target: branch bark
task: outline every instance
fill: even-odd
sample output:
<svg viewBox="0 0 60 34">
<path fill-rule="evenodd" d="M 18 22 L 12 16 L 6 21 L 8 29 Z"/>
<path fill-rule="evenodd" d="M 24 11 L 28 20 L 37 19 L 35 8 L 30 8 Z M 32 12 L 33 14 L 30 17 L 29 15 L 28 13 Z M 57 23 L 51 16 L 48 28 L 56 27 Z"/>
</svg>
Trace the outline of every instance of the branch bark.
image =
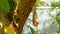
<svg viewBox="0 0 60 34">
<path fill-rule="evenodd" d="M 18 17 L 18 25 L 17 30 L 17 34 L 22 34 L 23 27 L 25 23 L 25 22 L 27 19 L 31 11 L 34 4 L 36 0 L 26 0 L 21 4 L 20 2 L 19 4 L 17 13 Z"/>
</svg>

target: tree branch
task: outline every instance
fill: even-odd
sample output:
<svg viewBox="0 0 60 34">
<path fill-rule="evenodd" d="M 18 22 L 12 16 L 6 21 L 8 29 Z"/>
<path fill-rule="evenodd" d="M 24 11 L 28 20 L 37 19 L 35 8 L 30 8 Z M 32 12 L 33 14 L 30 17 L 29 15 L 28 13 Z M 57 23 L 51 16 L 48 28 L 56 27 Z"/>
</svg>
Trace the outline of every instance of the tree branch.
<svg viewBox="0 0 60 34">
<path fill-rule="evenodd" d="M 20 3 L 18 7 L 18 13 L 17 11 L 18 19 L 19 19 L 18 22 L 19 25 L 17 29 L 17 34 L 22 34 L 23 27 L 25 23 L 25 22 L 27 19 L 31 11 L 34 4 L 36 0 L 25 0 L 22 4 Z"/>
</svg>

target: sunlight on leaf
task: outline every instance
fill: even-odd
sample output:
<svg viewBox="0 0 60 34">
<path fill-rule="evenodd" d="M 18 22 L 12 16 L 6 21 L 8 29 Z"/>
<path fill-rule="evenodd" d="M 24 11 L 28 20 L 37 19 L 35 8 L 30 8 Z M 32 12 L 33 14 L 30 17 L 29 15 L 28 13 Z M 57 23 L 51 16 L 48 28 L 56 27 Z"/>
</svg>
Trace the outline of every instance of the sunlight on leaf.
<svg viewBox="0 0 60 34">
<path fill-rule="evenodd" d="M 4 30 L 5 34 L 15 34 L 15 32 L 12 28 L 8 27 L 4 27 Z"/>
<path fill-rule="evenodd" d="M 45 3 L 45 2 L 38 0 L 36 0 L 35 6 L 37 7 L 41 5 L 44 5 Z"/>
</svg>

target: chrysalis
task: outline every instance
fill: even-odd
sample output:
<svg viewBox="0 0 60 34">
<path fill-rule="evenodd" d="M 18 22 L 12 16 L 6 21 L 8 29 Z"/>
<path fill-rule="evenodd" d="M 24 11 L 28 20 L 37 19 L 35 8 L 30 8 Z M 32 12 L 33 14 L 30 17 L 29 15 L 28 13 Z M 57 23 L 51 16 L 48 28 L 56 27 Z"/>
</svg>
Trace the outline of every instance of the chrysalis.
<svg viewBox="0 0 60 34">
<path fill-rule="evenodd" d="M 33 24 L 34 26 L 38 26 L 38 21 L 37 14 L 34 8 L 33 17 Z"/>
</svg>

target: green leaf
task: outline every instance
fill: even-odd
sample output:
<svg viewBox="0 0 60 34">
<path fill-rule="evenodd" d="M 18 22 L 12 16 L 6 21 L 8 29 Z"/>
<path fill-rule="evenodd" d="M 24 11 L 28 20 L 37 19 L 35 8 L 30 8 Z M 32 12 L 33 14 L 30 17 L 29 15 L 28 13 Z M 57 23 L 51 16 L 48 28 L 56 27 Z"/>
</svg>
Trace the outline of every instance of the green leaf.
<svg viewBox="0 0 60 34">
<path fill-rule="evenodd" d="M 37 7 L 41 5 L 45 6 L 43 5 L 46 3 L 40 0 L 36 0 L 35 6 Z"/>
<path fill-rule="evenodd" d="M 51 5 L 51 6 L 55 8 L 55 7 L 59 7 L 60 9 L 60 1 L 56 2 L 52 2 Z"/>
<path fill-rule="evenodd" d="M 16 2 L 13 0 L 7 0 L 9 4 L 10 8 L 14 9 L 16 6 Z"/>
<path fill-rule="evenodd" d="M 36 32 L 32 27 L 30 27 L 32 34 L 38 34 L 37 30 Z"/>
<path fill-rule="evenodd" d="M 9 12 L 10 9 L 9 4 L 7 0 L 0 0 L 0 10 L 3 10 L 3 12 L 6 12 L 4 11 Z"/>
<path fill-rule="evenodd" d="M 8 16 L 10 16 L 10 21 L 13 21 L 14 11 L 16 7 L 16 3 L 15 0 L 7 0 L 9 3 L 10 8 L 10 12 L 9 12 Z"/>
</svg>

